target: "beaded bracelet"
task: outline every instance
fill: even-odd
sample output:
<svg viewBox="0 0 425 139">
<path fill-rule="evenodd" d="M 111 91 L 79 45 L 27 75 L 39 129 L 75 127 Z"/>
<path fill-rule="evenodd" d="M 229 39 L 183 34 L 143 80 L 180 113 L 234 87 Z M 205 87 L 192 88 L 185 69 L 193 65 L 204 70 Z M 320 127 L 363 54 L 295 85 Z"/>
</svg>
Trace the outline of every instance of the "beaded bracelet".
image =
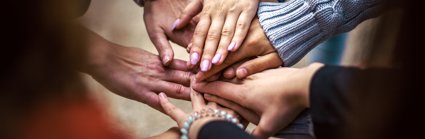
<svg viewBox="0 0 425 139">
<path fill-rule="evenodd" d="M 180 130 L 181 134 L 182 132 L 181 139 L 189 139 L 188 132 L 190 128 L 194 121 L 207 117 L 217 117 L 225 119 L 225 120 L 235 124 L 239 127 L 243 129 L 243 126 L 240 122 L 239 124 L 239 120 L 232 115 L 226 112 L 226 111 L 215 109 L 208 108 L 207 110 L 203 109 L 199 112 L 195 112 L 190 115 L 187 120 L 187 121 L 184 122 L 183 126 Z"/>
</svg>

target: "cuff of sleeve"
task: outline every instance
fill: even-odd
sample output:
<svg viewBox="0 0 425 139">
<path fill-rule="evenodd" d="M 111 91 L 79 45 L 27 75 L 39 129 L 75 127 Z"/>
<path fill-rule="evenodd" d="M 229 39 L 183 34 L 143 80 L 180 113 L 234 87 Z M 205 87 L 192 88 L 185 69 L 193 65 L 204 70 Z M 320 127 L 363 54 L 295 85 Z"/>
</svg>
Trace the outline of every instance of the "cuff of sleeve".
<svg viewBox="0 0 425 139">
<path fill-rule="evenodd" d="M 136 4 L 137 4 L 141 7 L 144 7 L 144 0 L 134 0 Z"/>
<path fill-rule="evenodd" d="M 285 65 L 283 66 L 292 66 L 302 58 L 309 51 L 316 45 L 322 41 L 325 37 L 324 32 L 322 32 L 320 27 L 315 17 L 312 4 L 305 1 L 299 0 L 292 0 L 288 2 L 278 3 L 261 2 L 259 5 L 258 15 L 260 23 L 267 36 L 279 54 L 280 58 L 284 61 Z"/>
<path fill-rule="evenodd" d="M 310 88 L 310 107 L 311 117 L 313 122 L 314 128 L 314 133 L 317 138 L 341 138 L 342 128 L 345 128 L 344 118 L 343 114 L 346 107 L 345 100 L 342 100 L 347 97 L 341 97 L 345 94 L 336 93 L 340 90 L 337 84 L 336 76 L 342 76 L 340 75 L 342 68 L 335 66 L 329 66 L 327 65 L 318 70 L 313 77 L 311 81 Z"/>
</svg>

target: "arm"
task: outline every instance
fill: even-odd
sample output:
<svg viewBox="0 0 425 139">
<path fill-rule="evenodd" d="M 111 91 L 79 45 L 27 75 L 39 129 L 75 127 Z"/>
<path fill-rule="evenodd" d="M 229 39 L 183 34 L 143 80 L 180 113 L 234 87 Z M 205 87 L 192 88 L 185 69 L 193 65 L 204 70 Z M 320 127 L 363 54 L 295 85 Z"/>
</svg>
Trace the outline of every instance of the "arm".
<svg viewBox="0 0 425 139">
<path fill-rule="evenodd" d="M 382 69 L 372 69 L 362 70 L 353 68 L 330 66 L 325 66 L 317 71 L 313 77 L 310 86 L 310 107 L 312 118 L 314 125 L 315 134 L 317 138 L 325 138 L 329 139 L 336 138 L 341 138 L 347 123 L 347 117 L 354 114 L 350 113 L 353 109 L 354 103 L 357 107 L 360 103 L 366 103 L 366 100 L 370 100 L 370 94 L 383 93 L 388 94 L 392 94 L 397 91 L 400 84 L 397 82 L 399 78 L 396 70 Z M 387 101 L 388 97 L 379 97 L 379 102 Z M 370 108 L 374 106 L 366 106 Z M 363 99 L 368 96 L 368 99 Z M 377 106 L 378 103 L 373 103 Z"/>
<path fill-rule="evenodd" d="M 289 2 L 279 3 L 260 3 L 258 13 L 259 20 L 267 36 L 273 45 L 277 50 L 281 59 L 284 61 L 285 66 L 291 66 L 297 62 L 315 46 L 321 42 L 336 34 L 349 31 L 365 20 L 377 16 L 381 5 L 380 0 L 290 0 Z"/>
</svg>

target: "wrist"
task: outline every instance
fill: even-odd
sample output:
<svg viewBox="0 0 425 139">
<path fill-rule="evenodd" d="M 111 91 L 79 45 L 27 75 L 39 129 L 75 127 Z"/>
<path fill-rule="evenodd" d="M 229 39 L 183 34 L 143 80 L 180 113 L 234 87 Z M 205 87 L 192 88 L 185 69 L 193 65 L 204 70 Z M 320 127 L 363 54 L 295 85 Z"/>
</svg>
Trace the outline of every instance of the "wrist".
<svg viewBox="0 0 425 139">
<path fill-rule="evenodd" d="M 189 130 L 189 137 L 192 139 L 198 138 L 197 137 L 199 132 L 205 124 L 206 124 L 210 122 L 217 121 L 221 121 L 225 120 L 223 118 L 213 117 L 205 117 L 207 118 L 203 118 L 198 120 L 193 123 Z"/>
<path fill-rule="evenodd" d="M 87 49 L 87 59 L 81 71 L 87 73 L 87 74 L 91 74 L 95 73 L 93 71 L 100 68 L 100 67 L 106 63 L 105 61 L 107 61 L 107 57 L 111 51 L 111 43 L 100 36 L 99 35 L 92 32 L 88 33 Z"/>
<path fill-rule="evenodd" d="M 200 110 L 202 111 L 192 113 L 182 125 L 181 124 L 182 128 L 180 130 L 182 134 L 181 139 L 195 138 L 197 137 L 200 130 L 205 124 L 210 122 L 213 121 L 221 120 L 226 121 L 233 123 L 239 127 L 243 129 L 243 125 L 238 122 L 240 121 L 231 114 L 225 111 L 216 109 L 207 108 L 205 109 Z"/>
<path fill-rule="evenodd" d="M 308 66 L 302 69 L 304 71 L 300 72 L 303 73 L 301 77 L 300 76 L 300 80 L 302 84 L 298 90 L 300 90 L 301 94 L 301 105 L 306 108 L 310 107 L 309 101 L 310 87 L 311 81 L 314 75 L 320 68 L 324 66 L 324 64 L 320 63 L 313 63 Z"/>
</svg>

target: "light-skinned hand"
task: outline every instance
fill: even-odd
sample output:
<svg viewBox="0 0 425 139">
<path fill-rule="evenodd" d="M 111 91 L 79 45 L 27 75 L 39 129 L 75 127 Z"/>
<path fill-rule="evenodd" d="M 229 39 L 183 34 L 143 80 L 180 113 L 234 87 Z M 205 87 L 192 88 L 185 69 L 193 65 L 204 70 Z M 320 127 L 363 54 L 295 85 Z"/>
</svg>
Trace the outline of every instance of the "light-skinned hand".
<svg viewBox="0 0 425 139">
<path fill-rule="evenodd" d="M 239 113 L 242 117 L 252 117 L 252 115 L 243 112 L 247 110 L 238 110 L 242 108 L 247 108 L 259 115 L 260 119 L 245 118 L 253 123 L 258 125 L 252 133 L 255 137 L 265 138 L 269 137 L 277 133 L 281 129 L 285 127 L 298 116 L 297 115 L 305 109 L 309 107 L 309 91 L 310 81 L 316 71 L 324 65 L 320 64 L 313 64 L 305 68 L 300 69 L 292 68 L 284 68 L 272 69 L 251 75 L 243 80 L 234 80 L 233 82 L 217 81 L 206 83 L 208 82 L 202 82 L 194 84 L 193 87 L 197 91 L 205 93 L 205 99 L 219 104 L 234 110 Z"/>
<path fill-rule="evenodd" d="M 222 64 L 213 66 L 212 69 L 206 72 L 198 72 L 196 76 L 198 81 L 202 81 L 211 77 L 215 75 L 229 67 L 239 62 L 239 66 L 233 66 L 236 76 L 240 79 L 247 77 L 247 76 L 267 69 L 274 68 L 281 66 L 283 63 L 276 51 L 269 41 L 267 37 L 261 27 L 257 18 L 255 18 L 252 23 L 249 29 L 249 32 L 244 42 L 240 48 L 236 51 L 232 53 L 229 53 L 228 57 L 224 60 Z M 246 61 L 242 63 L 239 61 Z"/>
<path fill-rule="evenodd" d="M 238 0 L 193 0 L 184 10 L 180 17 L 174 22 L 174 27 L 178 30 L 186 26 L 192 19 L 194 17 L 199 14 L 199 22 L 196 27 L 190 46 L 190 64 L 193 66 L 200 64 L 200 69 L 205 72 L 209 70 L 213 64 L 218 65 L 222 63 L 226 57 L 229 51 L 235 51 L 240 47 L 248 32 L 251 23 L 256 14 L 259 0 L 244 0 L 246 1 Z"/>
<path fill-rule="evenodd" d="M 166 114 L 170 116 L 173 120 L 177 122 L 177 124 L 181 129 L 184 125 L 184 123 L 190 115 L 192 113 L 187 113 L 182 110 L 174 105 L 175 104 L 170 103 L 167 97 L 164 93 L 160 93 L 160 103 Z M 193 112 L 199 112 L 204 109 L 209 109 L 207 108 L 223 110 L 237 118 L 241 121 L 240 116 L 230 109 L 224 108 L 220 106 L 213 102 L 205 102 L 203 95 L 193 90 L 191 90 L 190 97 L 191 99 Z M 189 137 L 192 138 L 196 138 L 200 129 L 201 129 L 203 125 L 209 122 L 216 120 L 224 120 L 224 119 L 216 117 L 206 117 L 195 121 L 193 123 L 190 127 L 189 131 Z M 250 115 L 255 115 L 251 111 Z M 241 108 L 240 111 L 246 110 Z M 245 126 L 248 124 L 244 122 Z"/>
<path fill-rule="evenodd" d="M 194 32 L 196 23 L 196 18 L 188 21 L 187 25 L 178 30 L 172 30 L 172 26 L 174 21 L 182 12 L 184 8 L 191 0 L 145 0 L 144 11 L 144 15 L 143 15 L 146 27 L 149 37 L 153 43 L 157 50 L 164 65 L 169 65 L 173 59 L 174 53 L 171 45 L 169 41 L 170 40 L 181 46 L 186 47 L 190 42 Z"/>
<path fill-rule="evenodd" d="M 90 42 L 89 46 L 88 57 L 89 61 L 83 71 L 91 75 L 96 80 L 111 91 L 121 96 L 144 103 L 158 110 L 162 111 L 162 107 L 160 105 L 158 95 L 159 92 L 163 92 L 174 98 L 189 100 L 190 89 L 186 86 L 189 86 L 191 73 L 187 71 L 186 61 L 173 60 L 168 67 L 164 67 L 159 57 L 142 49 L 122 46 L 109 42 L 96 34 L 92 33 L 89 33 Z"/>
</svg>

